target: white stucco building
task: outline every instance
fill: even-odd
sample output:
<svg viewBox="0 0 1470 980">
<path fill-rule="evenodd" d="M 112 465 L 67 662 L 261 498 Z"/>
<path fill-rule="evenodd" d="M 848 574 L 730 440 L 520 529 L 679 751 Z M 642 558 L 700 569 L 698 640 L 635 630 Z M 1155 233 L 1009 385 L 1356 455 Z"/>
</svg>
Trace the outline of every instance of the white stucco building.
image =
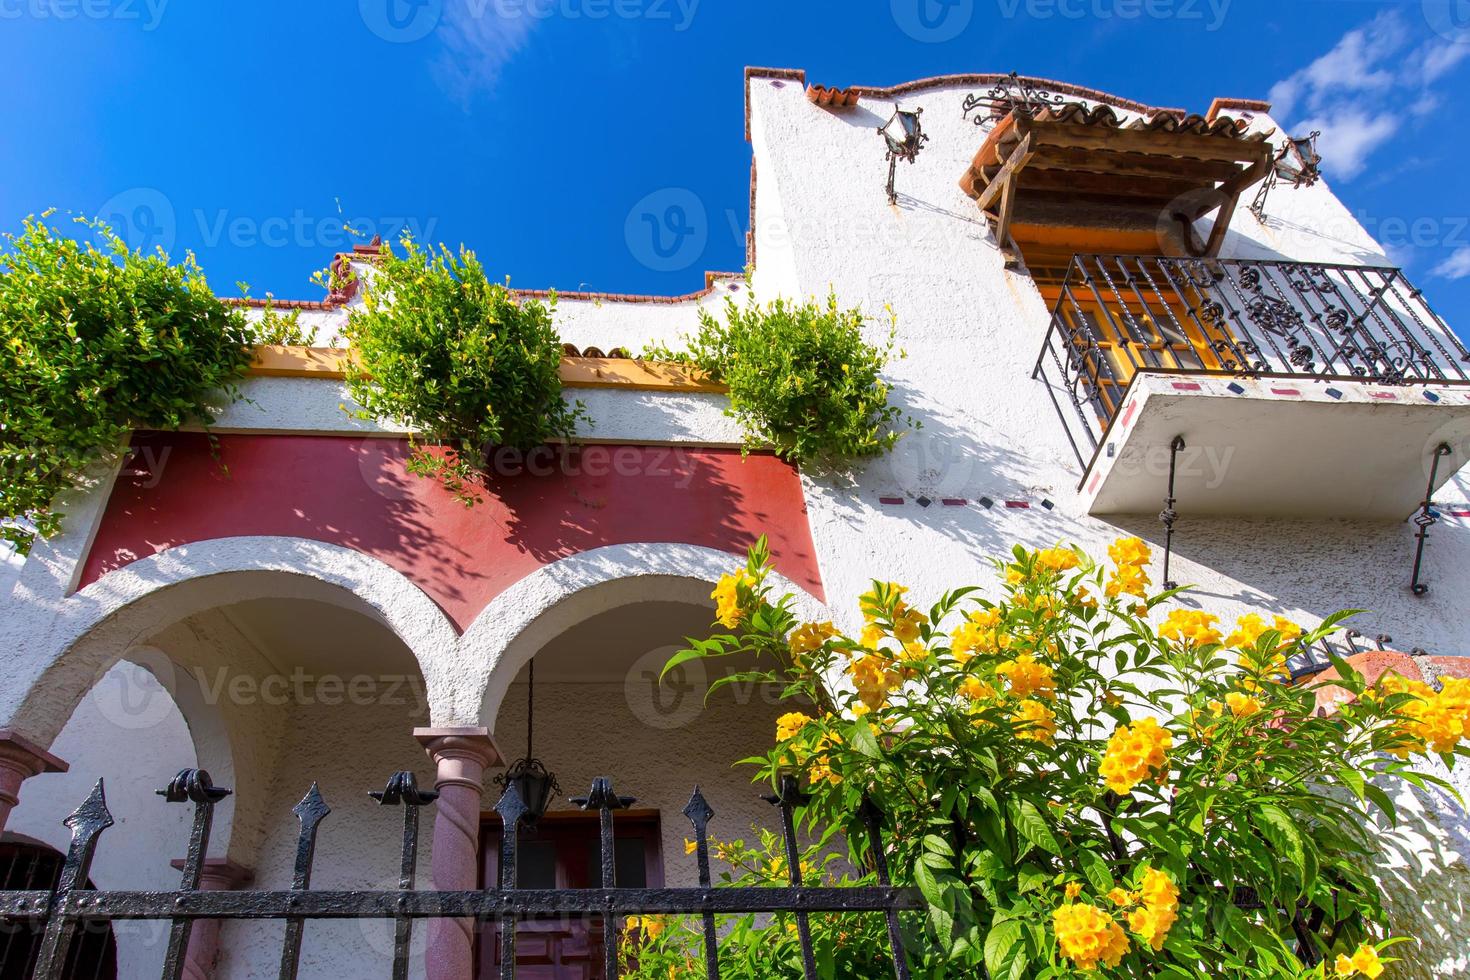
<svg viewBox="0 0 1470 980">
<path fill-rule="evenodd" d="M 188 810 L 153 796 L 178 769 L 199 766 L 236 793 L 220 804 L 210 852 L 214 887 L 288 888 L 298 825 L 291 809 L 314 780 L 333 812 L 321 825 L 313 887 L 384 888 L 397 880 L 398 811 L 379 810 L 366 795 L 401 768 L 442 791 L 420 857 L 438 887 L 476 887 L 494 852 L 493 775 L 526 751 L 527 667 L 536 658 L 534 748 L 572 796 L 606 773 L 633 797 L 648 883 L 692 884 L 682 809 L 698 781 L 729 838 L 773 819 L 734 761 L 768 746 L 777 707 L 759 692 L 730 688 L 703 704 L 703 674 L 661 691 L 651 681 L 676 642 L 708 626 L 710 588 L 757 534 L 769 533 L 778 570 L 809 616 L 856 626 L 855 597 L 873 577 L 902 582 L 921 598 L 988 577 L 987 558 L 1012 546 L 1076 543 L 1097 554 L 1121 534 L 1138 534 L 1165 552 L 1160 512 L 1175 472 L 1170 578 L 1197 586 L 1190 600 L 1224 618 L 1265 610 L 1310 626 L 1340 608 L 1361 608 L 1359 646 L 1406 651 L 1393 664 L 1428 678 L 1463 673 L 1470 621 L 1463 599 L 1470 562 L 1470 365 L 1460 344 L 1324 183 L 1277 182 L 1258 217 L 1249 207 L 1286 139 L 1263 102 L 1219 100 L 1201 117 L 1061 83 L 1016 84 L 994 74 L 926 79 L 889 89 L 809 87 L 801 71 L 750 69 L 745 114 L 753 155 L 749 278 L 716 272 L 701 292 L 675 298 L 561 293 L 555 323 L 573 348 L 562 374 L 595 420 L 580 450 L 500 461 L 492 503 L 470 511 L 402 470 L 404 432 L 349 417 L 338 351 L 272 349 L 218 425 L 225 477 L 199 434 L 138 434 L 129 460 L 66 505 L 66 532 L 0 573 L 5 685 L 0 686 L 0 822 L 8 840 L 66 850 L 62 818 L 104 777 L 115 819 L 91 876 L 100 889 L 174 888 L 188 836 Z M 875 314 L 891 306 L 904 353 L 888 370 L 896 401 L 923 426 L 849 478 L 814 478 L 760 453 L 743 460 L 719 390 L 628 359 L 582 356 L 675 341 L 727 298 L 826 295 Z M 1383 869 L 1400 930 L 1421 942 L 1402 976 L 1470 976 L 1464 929 L 1470 825 L 1450 801 L 1401 795 L 1411 819 L 1387 843 Z M 340 921 L 306 927 L 302 977 L 386 976 L 392 925 Z M 280 924 L 224 922 L 192 968 L 223 979 L 276 975 Z M 418 931 L 414 973 L 455 979 L 492 954 L 449 922 Z M 165 924 L 116 926 L 117 977 L 154 977 L 163 963 Z M 898 107 L 922 112 L 927 144 L 896 172 L 896 201 L 885 194 L 884 126 Z M 540 870 L 565 885 L 587 869 L 567 856 L 589 832 L 562 799 L 558 837 Z M 336 334 L 357 296 L 300 304 L 322 341 Z M 1416 577 L 1417 523 L 1433 468 L 1434 517 Z M 587 935 L 547 937 L 550 956 L 585 962 Z"/>
</svg>

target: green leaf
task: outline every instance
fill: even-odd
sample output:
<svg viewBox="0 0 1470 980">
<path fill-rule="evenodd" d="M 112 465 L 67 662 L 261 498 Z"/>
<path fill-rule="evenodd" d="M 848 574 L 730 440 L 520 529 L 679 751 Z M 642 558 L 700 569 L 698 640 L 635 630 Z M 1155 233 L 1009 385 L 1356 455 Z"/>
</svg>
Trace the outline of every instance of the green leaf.
<svg viewBox="0 0 1470 980">
<path fill-rule="evenodd" d="M 1082 867 L 1083 873 L 1097 895 L 1105 895 L 1115 887 L 1115 881 L 1106 861 L 1094 851 L 1084 850 L 1078 853 L 1078 860 Z"/>
<path fill-rule="evenodd" d="M 1013 802 L 1011 819 L 1019 834 L 1026 840 L 1051 854 L 1061 854 L 1061 849 L 1046 820 L 1031 801 L 1023 799 Z"/>
</svg>

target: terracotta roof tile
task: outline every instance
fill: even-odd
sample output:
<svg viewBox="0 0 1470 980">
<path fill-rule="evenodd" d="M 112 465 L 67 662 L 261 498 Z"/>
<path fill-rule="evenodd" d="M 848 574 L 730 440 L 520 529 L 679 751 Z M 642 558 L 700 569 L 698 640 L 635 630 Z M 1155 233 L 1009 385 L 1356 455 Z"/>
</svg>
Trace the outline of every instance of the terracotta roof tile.
<svg viewBox="0 0 1470 980">
<path fill-rule="evenodd" d="M 857 92 L 851 89 L 829 88 L 819 85 L 811 85 L 806 89 L 807 98 L 815 104 L 823 108 L 836 109 L 851 107 L 858 104 L 859 96 Z"/>
</svg>

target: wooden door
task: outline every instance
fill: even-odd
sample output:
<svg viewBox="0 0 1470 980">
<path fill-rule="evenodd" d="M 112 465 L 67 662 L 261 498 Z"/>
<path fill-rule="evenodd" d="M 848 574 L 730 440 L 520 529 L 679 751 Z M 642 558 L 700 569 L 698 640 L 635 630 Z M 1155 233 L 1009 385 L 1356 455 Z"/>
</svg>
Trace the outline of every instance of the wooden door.
<svg viewBox="0 0 1470 980">
<path fill-rule="evenodd" d="M 532 889 L 585 889 L 602 887 L 598 819 L 596 814 L 550 813 L 532 830 L 521 829 L 517 868 L 517 887 Z M 600 917 L 520 922 L 517 927 L 516 980 L 603 980 L 604 936 Z M 662 887 L 662 877 L 657 813 L 630 812 L 616 817 L 614 853 L 617 887 Z M 501 826 L 498 816 L 482 820 L 482 888 L 495 889 L 499 881 Z M 495 980 L 499 975 L 499 931 L 491 923 L 479 934 L 478 976 L 484 980 Z"/>
</svg>

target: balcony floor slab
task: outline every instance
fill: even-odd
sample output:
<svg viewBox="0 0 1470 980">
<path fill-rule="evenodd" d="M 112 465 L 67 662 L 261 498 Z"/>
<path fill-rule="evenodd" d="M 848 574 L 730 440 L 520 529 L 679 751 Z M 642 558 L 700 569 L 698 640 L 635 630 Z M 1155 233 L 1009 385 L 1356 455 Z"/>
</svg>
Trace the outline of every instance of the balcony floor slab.
<svg viewBox="0 0 1470 980">
<path fill-rule="evenodd" d="M 1242 378 L 1145 373 L 1137 376 L 1081 486 L 1089 514 L 1148 514 L 1162 509 L 1170 466 L 1170 444 L 1179 435 L 1186 445 L 1178 455 L 1175 494 L 1181 514 L 1403 520 L 1417 510 L 1423 500 L 1435 447 L 1448 444 L 1452 454 L 1439 463 L 1436 490 L 1470 460 L 1470 386 L 1415 383 L 1399 386 L 1297 377 Z"/>
</svg>

